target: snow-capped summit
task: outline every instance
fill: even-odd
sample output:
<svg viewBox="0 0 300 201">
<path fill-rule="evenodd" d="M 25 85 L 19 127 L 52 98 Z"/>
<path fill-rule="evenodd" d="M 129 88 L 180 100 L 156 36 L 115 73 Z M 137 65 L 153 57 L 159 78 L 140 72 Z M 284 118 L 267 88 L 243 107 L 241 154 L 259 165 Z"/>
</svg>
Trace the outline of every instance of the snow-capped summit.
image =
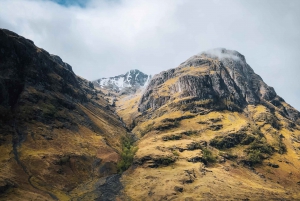
<svg viewBox="0 0 300 201">
<path fill-rule="evenodd" d="M 151 75 L 144 74 L 144 73 L 136 69 L 128 71 L 126 74 L 119 75 L 114 77 L 105 78 L 101 78 L 94 81 L 94 83 L 97 87 L 97 85 L 102 88 L 109 88 L 118 91 L 124 88 L 129 87 L 142 87 L 147 86 L 151 78 Z"/>
</svg>

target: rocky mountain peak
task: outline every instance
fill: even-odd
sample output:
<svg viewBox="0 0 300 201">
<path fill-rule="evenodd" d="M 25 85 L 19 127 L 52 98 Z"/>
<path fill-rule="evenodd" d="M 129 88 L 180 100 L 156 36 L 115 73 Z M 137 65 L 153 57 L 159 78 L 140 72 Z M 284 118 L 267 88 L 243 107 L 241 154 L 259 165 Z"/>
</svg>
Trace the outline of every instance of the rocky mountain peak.
<svg viewBox="0 0 300 201">
<path fill-rule="evenodd" d="M 140 103 L 139 108 L 142 113 L 150 108 L 156 109 L 169 102 L 183 100 L 190 100 L 205 101 L 209 104 L 205 106 L 210 107 L 234 110 L 240 110 L 249 104 L 254 105 L 269 102 L 273 105 L 281 106 L 280 102 L 284 100 L 277 95 L 274 89 L 266 84 L 259 75 L 255 74 L 252 68 L 247 64 L 244 56 L 236 51 L 222 48 L 220 49 L 215 49 L 204 52 L 191 57 L 176 68 L 161 72 L 153 77 L 142 97 Z M 293 117 L 299 113 L 288 112 L 284 109 L 281 111 L 287 116 Z"/>
<path fill-rule="evenodd" d="M 254 104 L 260 102 L 260 99 L 265 99 L 270 100 L 276 96 L 274 89 L 265 84 L 259 75 L 255 74 L 252 68 L 247 64 L 244 56 L 238 52 L 234 50 L 228 50 L 224 48 L 220 48 L 218 49 L 214 49 L 203 52 L 190 58 L 179 66 L 187 67 L 188 66 L 204 66 L 205 63 L 209 65 L 211 70 L 216 71 L 219 76 L 224 77 L 227 73 L 241 91 L 243 97 L 247 103 Z"/>
<path fill-rule="evenodd" d="M 141 87 L 146 86 L 149 82 L 151 78 L 151 75 L 148 75 L 144 73 L 137 69 L 133 69 L 125 73 L 117 76 L 106 78 L 101 78 L 97 80 L 93 81 L 94 84 L 102 88 L 106 88 L 110 89 L 114 91 L 119 91 L 125 88 L 130 87 Z"/>
<path fill-rule="evenodd" d="M 210 61 L 213 61 L 217 63 L 221 63 L 228 68 L 229 72 L 233 72 L 236 71 L 240 74 L 246 76 L 254 73 L 253 69 L 248 65 L 244 56 L 237 51 L 233 50 L 228 50 L 224 48 L 219 48 L 215 49 L 212 49 L 193 56 L 184 62 L 180 64 L 181 67 L 194 66 L 201 66 L 201 64 L 206 63 Z"/>
</svg>

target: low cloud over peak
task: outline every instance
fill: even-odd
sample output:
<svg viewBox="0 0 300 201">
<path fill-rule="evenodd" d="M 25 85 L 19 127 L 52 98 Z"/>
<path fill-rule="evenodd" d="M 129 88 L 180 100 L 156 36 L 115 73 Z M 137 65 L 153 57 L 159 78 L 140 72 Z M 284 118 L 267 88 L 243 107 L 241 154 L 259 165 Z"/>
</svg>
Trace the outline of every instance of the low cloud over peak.
<svg viewBox="0 0 300 201">
<path fill-rule="evenodd" d="M 242 55 L 238 52 L 234 50 L 228 50 L 224 48 L 214 48 L 216 49 L 211 49 L 200 53 L 200 55 L 204 55 L 209 57 L 222 59 L 229 58 L 235 60 L 245 60 L 244 56 Z"/>
</svg>

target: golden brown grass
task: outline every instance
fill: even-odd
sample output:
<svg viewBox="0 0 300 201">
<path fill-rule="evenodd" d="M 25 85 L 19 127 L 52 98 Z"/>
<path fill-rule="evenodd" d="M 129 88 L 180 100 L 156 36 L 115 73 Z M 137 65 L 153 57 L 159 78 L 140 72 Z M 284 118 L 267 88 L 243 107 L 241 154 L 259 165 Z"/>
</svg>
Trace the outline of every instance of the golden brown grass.
<svg viewBox="0 0 300 201">
<path fill-rule="evenodd" d="M 167 104 L 155 111 L 147 111 L 152 113 L 152 119 L 141 118 L 132 132 L 138 134 L 147 127 L 148 131 L 141 138 L 138 144 L 139 149 L 136 154 L 135 159 L 138 160 L 146 156 L 155 157 L 176 156 L 176 162 L 165 167 L 152 168 L 142 165 L 138 165 L 123 174 L 122 181 L 125 187 L 124 192 L 131 200 L 159 200 L 163 199 L 170 200 L 231 200 L 238 199 L 261 200 L 283 199 L 292 200 L 300 199 L 300 195 L 296 189 L 298 188 L 297 182 L 300 181 L 299 161 L 300 153 L 294 148 L 299 145 L 291 142 L 291 134 L 300 135 L 300 131 L 295 129 L 292 131 L 286 128 L 289 121 L 277 113 L 276 115 L 282 125 L 280 130 L 273 128 L 272 125 L 262 119 L 267 115 L 271 115 L 269 111 L 266 107 L 261 105 L 253 106 L 249 106 L 244 113 L 232 112 L 227 111 L 219 112 L 214 111 L 204 115 L 196 115 L 186 119 L 179 120 L 178 127 L 173 127 L 163 131 L 154 129 L 162 125 L 165 119 L 174 119 L 192 114 L 189 112 L 184 112 L 170 107 Z M 235 133 L 245 129 L 252 134 L 250 131 L 257 132 L 256 129 L 265 136 L 266 142 L 272 145 L 278 142 L 278 133 L 284 135 L 283 142 L 287 147 L 287 154 L 281 154 L 276 153 L 269 158 L 264 160 L 261 165 L 256 165 L 253 171 L 239 161 L 246 157 L 245 149 L 249 145 L 240 145 L 224 151 L 231 155 L 236 155 L 237 159 L 228 159 L 222 163 L 218 162 L 221 158 L 223 151 L 210 147 L 214 156 L 218 156 L 217 162 L 206 167 L 201 163 L 194 163 L 186 161 L 190 158 L 202 155 L 202 151 L 198 149 L 194 150 L 186 150 L 182 152 L 178 150 L 187 148 L 190 143 L 204 141 L 208 142 L 216 136 L 222 136 L 228 133 Z M 164 136 L 178 135 L 187 131 L 197 131 L 192 135 L 182 134 L 181 139 L 164 141 Z M 221 130 L 211 130 L 210 125 L 222 124 Z M 192 183 L 186 182 L 191 178 L 187 171 L 194 174 Z M 274 168 L 268 165 L 269 163 L 278 164 L 280 168 Z M 175 187 L 183 188 L 182 192 L 176 191 Z M 163 111 L 168 111 L 162 115 L 156 115 Z M 123 113 L 119 113 L 121 117 Z"/>
</svg>

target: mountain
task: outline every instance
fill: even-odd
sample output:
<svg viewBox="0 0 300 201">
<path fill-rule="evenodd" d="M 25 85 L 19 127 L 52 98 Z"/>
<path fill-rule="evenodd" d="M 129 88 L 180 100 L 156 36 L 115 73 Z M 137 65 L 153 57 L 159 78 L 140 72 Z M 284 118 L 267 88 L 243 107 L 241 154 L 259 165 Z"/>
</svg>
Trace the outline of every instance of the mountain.
<svg viewBox="0 0 300 201">
<path fill-rule="evenodd" d="M 127 135 L 126 129 L 118 116 L 103 97 L 102 93 L 94 88 L 92 83 L 75 75 L 70 65 L 62 61 L 60 57 L 51 54 L 40 48 L 35 46 L 33 42 L 8 30 L 0 29 L 0 154 L 0 200 L 69 200 L 73 199 L 80 200 L 102 199 L 103 195 L 109 194 L 105 199 L 111 199 L 115 196 L 110 193 L 111 189 L 106 186 L 106 179 L 114 180 L 118 185 L 118 177 L 114 176 L 118 169 L 117 164 L 121 157 L 122 141 Z"/>
<path fill-rule="evenodd" d="M 69 64 L 65 63 L 61 58 L 35 46 L 33 42 L 8 30 L 0 29 L 0 183 L 0 200 L 77 200 L 81 201 L 98 200 L 183 200 L 187 201 L 198 200 L 299 200 L 300 170 L 300 113 L 287 103 L 253 71 L 242 54 L 236 51 L 224 49 L 215 49 L 193 56 L 175 68 L 157 74 L 153 78 L 137 70 L 132 70 L 123 75 L 91 82 L 76 75 Z"/>
<path fill-rule="evenodd" d="M 300 113 L 288 104 L 269 86 L 253 70 L 246 62 L 245 57 L 237 51 L 222 49 L 214 49 L 194 56 L 182 63 L 176 68 L 161 72 L 153 77 L 145 90 L 130 96 L 121 96 L 116 103 L 116 110 L 123 120 L 139 138 L 133 166 L 122 176 L 122 180 L 125 185 L 123 192 L 132 200 L 281 200 L 299 200 L 300 172 L 298 168 L 300 164 Z"/>
<path fill-rule="evenodd" d="M 151 75 L 144 74 L 144 73 L 136 69 L 128 71 L 126 74 L 122 74 L 114 77 L 105 78 L 101 78 L 92 82 L 94 83 L 97 87 L 109 89 L 113 91 L 117 91 L 117 92 L 127 87 L 129 88 L 134 87 L 140 87 L 147 86 L 148 83 L 151 78 Z"/>
<path fill-rule="evenodd" d="M 224 49 L 215 49 L 192 57 L 181 64 L 178 68 L 169 70 L 161 73 L 154 77 L 143 95 L 138 109 L 143 112 L 150 108 L 157 109 L 168 102 L 177 99 L 184 99 L 186 103 L 189 100 L 198 101 L 205 100 L 209 102 L 205 104 L 208 108 L 210 107 L 235 111 L 240 111 L 248 105 L 267 104 L 272 104 L 268 107 L 277 107 L 282 115 L 292 120 L 294 120 L 300 117 L 299 112 L 292 108 L 281 104 L 284 100 L 276 94 L 273 88 L 264 83 L 260 76 L 258 76 L 246 62 L 245 57 L 238 52 Z"/>
</svg>

